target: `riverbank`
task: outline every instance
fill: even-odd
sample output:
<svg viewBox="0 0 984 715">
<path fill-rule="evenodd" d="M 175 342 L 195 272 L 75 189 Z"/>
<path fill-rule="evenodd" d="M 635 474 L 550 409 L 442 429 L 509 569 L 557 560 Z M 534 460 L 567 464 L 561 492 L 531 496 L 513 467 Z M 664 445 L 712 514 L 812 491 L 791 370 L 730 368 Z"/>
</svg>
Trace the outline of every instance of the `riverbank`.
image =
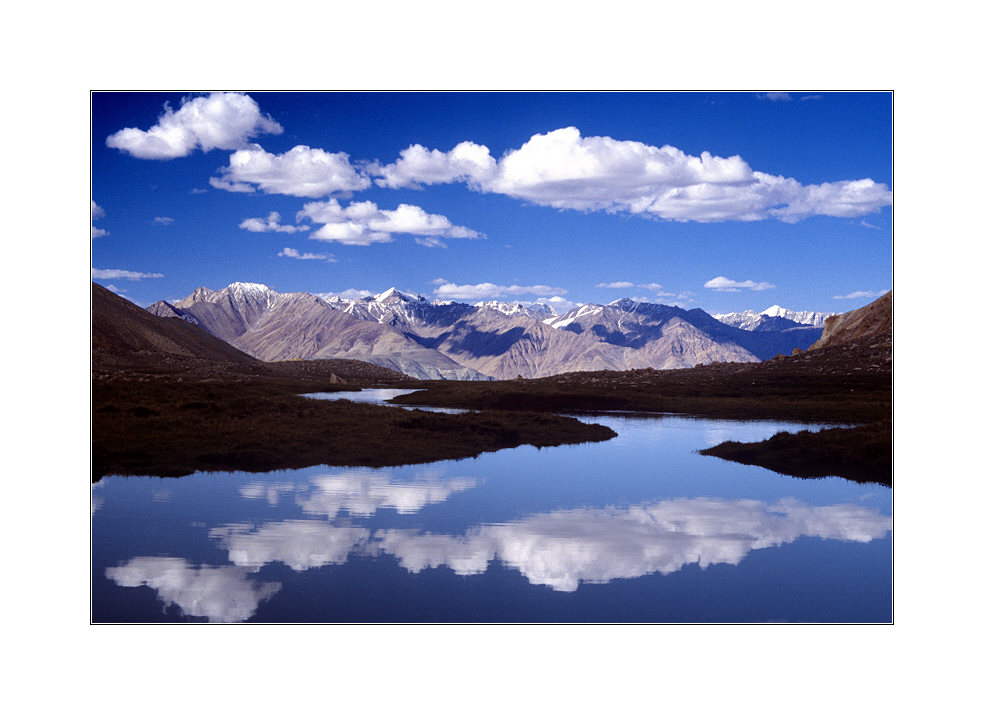
<svg viewBox="0 0 984 715">
<path fill-rule="evenodd" d="M 707 449 L 700 450 L 700 454 L 717 457 L 743 464 L 763 467 L 779 473 L 802 478 L 816 478 L 838 476 L 862 483 L 877 483 L 892 487 L 892 426 L 886 421 L 850 428 L 829 428 L 814 432 L 804 430 L 796 433 L 780 432 L 767 440 L 751 443 L 728 441 Z"/>
<path fill-rule="evenodd" d="M 300 381 L 308 392 L 338 389 L 337 383 L 283 378 L 273 381 L 260 378 L 194 380 L 144 375 L 134 379 L 96 380 L 93 387 L 92 480 L 109 474 L 179 476 L 198 471 L 262 471 L 299 468 L 319 464 L 378 467 L 474 457 L 481 453 L 528 444 L 539 447 L 607 440 L 617 435 L 608 428 L 567 417 L 531 412 L 490 411 L 453 415 L 348 402 L 314 400 L 294 394 Z"/>
</svg>

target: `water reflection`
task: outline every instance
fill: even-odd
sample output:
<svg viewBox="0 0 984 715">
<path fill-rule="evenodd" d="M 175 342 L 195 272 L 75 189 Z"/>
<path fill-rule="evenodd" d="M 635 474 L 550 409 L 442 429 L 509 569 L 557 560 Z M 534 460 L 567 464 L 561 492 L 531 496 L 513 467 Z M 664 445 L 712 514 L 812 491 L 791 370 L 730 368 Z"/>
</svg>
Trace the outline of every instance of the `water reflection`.
<svg viewBox="0 0 984 715">
<path fill-rule="evenodd" d="M 371 533 L 369 529 L 360 527 L 336 526 L 326 522 L 303 520 L 288 520 L 280 522 L 270 522 L 257 527 L 250 524 L 233 524 L 211 529 L 208 537 L 218 540 L 223 549 L 227 550 L 229 560 L 237 566 L 255 572 L 267 563 L 281 562 L 297 572 L 328 565 L 344 563 L 351 554 L 368 541 Z"/>
<path fill-rule="evenodd" d="M 348 470 L 335 474 L 328 474 L 312 477 L 306 485 L 300 484 L 254 481 L 240 488 L 240 495 L 249 499 L 264 499 L 272 506 L 277 506 L 285 493 L 293 492 L 297 504 L 304 513 L 334 518 L 343 511 L 353 516 L 368 517 L 380 509 L 392 509 L 401 514 L 414 513 L 429 505 L 445 501 L 452 495 L 475 487 L 478 481 L 471 477 L 445 478 L 440 470 L 432 468 L 420 468 L 412 474 L 411 481 L 397 481 L 392 470 L 380 469 Z"/>
<path fill-rule="evenodd" d="M 297 570 L 342 563 L 352 556 L 392 555 L 410 573 L 445 565 L 461 576 L 482 573 L 495 558 L 522 573 L 531 584 L 544 585 L 558 591 L 574 592 L 580 583 L 605 583 L 617 578 L 632 578 L 654 573 L 669 574 L 688 564 L 738 564 L 751 550 L 772 547 L 806 536 L 864 543 L 884 536 L 891 530 L 891 517 L 855 504 L 812 506 L 790 499 L 770 503 L 754 500 L 728 500 L 716 498 L 670 499 L 626 508 L 578 508 L 537 514 L 510 523 L 481 525 L 461 535 L 427 533 L 414 529 L 369 529 L 312 521 L 271 522 L 257 528 L 247 525 L 231 525 L 211 530 L 210 536 L 219 541 L 233 563 L 252 572 L 275 560 Z"/>
<path fill-rule="evenodd" d="M 630 578 L 656 572 L 668 574 L 694 562 L 704 567 L 718 563 L 737 565 L 751 550 L 776 546 L 806 536 L 865 542 L 884 536 L 891 527 L 891 518 L 853 504 L 813 507 L 787 499 L 774 505 L 752 500 L 733 501 L 711 498 L 669 500 L 622 509 L 571 509 L 536 515 L 512 523 L 482 526 L 460 537 L 387 530 L 374 534 L 374 542 L 379 550 L 393 554 L 411 572 L 444 564 L 461 575 L 481 572 L 494 557 L 520 572 L 533 584 L 543 584 L 560 591 L 575 591 L 580 582 L 606 583 L 615 578 Z"/>
<path fill-rule="evenodd" d="M 248 579 L 246 570 L 236 566 L 194 566 L 182 558 L 166 557 L 137 557 L 120 566 L 106 568 L 106 577 L 122 587 L 148 586 L 154 590 L 166 606 L 177 606 L 186 616 L 206 618 L 210 622 L 228 623 L 245 621 L 254 615 L 259 604 L 268 599 L 280 590 L 281 584 L 277 582 L 261 582 Z"/>
</svg>

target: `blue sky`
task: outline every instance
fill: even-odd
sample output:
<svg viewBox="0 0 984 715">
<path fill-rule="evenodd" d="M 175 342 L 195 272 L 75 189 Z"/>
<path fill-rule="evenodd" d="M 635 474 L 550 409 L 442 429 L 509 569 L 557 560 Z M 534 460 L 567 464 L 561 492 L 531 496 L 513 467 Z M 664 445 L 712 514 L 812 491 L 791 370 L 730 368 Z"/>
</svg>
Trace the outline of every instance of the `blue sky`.
<svg viewBox="0 0 984 715">
<path fill-rule="evenodd" d="M 864 305 L 892 286 L 892 95 L 888 93 L 237 93 L 96 93 L 92 94 L 92 266 L 94 279 L 141 305 L 184 297 L 203 284 L 215 290 L 235 281 L 261 282 L 277 290 L 352 295 L 375 293 L 394 286 L 435 299 L 549 301 L 559 308 L 626 297 L 724 312 L 779 305 L 798 310 L 842 312 Z"/>
</svg>

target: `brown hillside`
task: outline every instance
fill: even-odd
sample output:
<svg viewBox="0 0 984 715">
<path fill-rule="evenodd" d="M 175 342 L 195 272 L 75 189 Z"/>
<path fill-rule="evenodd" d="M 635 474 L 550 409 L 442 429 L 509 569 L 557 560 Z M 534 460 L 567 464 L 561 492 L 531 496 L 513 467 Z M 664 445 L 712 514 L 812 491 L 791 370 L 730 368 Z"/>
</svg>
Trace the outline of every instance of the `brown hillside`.
<svg viewBox="0 0 984 715">
<path fill-rule="evenodd" d="M 92 283 L 92 350 L 94 365 L 140 362 L 171 356 L 237 363 L 258 363 L 255 359 L 194 325 L 179 319 L 157 317 L 127 300 L 118 296 L 100 285 Z"/>
<path fill-rule="evenodd" d="M 827 318 L 821 338 L 811 346 L 810 350 L 853 342 L 863 338 L 878 336 L 885 336 L 891 339 L 892 331 L 892 292 L 890 291 L 875 301 L 859 309 Z"/>
</svg>

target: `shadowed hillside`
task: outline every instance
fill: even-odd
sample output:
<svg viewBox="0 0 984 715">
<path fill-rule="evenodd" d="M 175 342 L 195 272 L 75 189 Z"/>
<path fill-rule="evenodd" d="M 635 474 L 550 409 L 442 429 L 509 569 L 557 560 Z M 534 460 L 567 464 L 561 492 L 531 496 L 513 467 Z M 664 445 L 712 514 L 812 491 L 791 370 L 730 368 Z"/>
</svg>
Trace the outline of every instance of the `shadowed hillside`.
<svg viewBox="0 0 984 715">
<path fill-rule="evenodd" d="M 317 464 L 385 466 L 474 457 L 483 452 L 523 445 L 547 446 L 609 439 L 616 435 L 608 428 L 554 415 L 503 413 L 448 415 L 339 401 L 312 400 L 297 393 L 353 389 L 371 386 L 411 387 L 417 383 L 403 374 L 356 360 L 323 360 L 264 363 L 249 357 L 198 327 L 179 318 L 156 317 L 94 283 L 92 290 L 92 479 L 110 474 L 184 475 L 196 471 L 260 471 L 303 467 Z"/>
</svg>

